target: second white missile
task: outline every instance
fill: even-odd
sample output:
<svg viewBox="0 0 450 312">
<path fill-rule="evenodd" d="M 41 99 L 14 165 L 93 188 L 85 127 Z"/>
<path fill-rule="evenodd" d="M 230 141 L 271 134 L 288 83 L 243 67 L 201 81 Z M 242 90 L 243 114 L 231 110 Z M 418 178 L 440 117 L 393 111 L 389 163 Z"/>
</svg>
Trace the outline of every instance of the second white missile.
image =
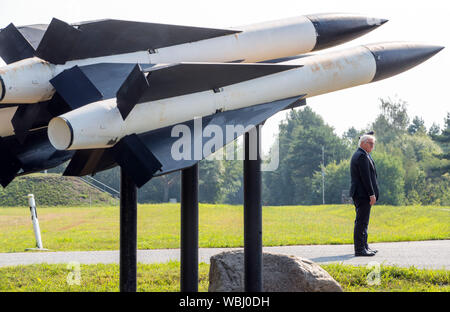
<svg viewBox="0 0 450 312">
<path fill-rule="evenodd" d="M 114 99 L 97 102 L 85 106 L 52 119 L 48 127 L 49 140 L 55 148 L 61 150 L 69 150 L 103 148 L 111 147 L 124 136 L 134 133 L 138 134 L 179 123 L 199 117 L 211 115 L 219 111 L 232 110 L 305 94 L 310 97 L 368 83 L 389 77 L 404 71 L 424 61 L 440 51 L 442 47 L 408 43 L 399 43 L 395 42 L 362 46 L 300 59 L 283 63 L 285 65 L 300 64 L 304 67 L 288 70 L 224 87 L 222 91 L 217 93 L 212 90 L 161 99 L 136 105 L 124 121 Z"/>
</svg>

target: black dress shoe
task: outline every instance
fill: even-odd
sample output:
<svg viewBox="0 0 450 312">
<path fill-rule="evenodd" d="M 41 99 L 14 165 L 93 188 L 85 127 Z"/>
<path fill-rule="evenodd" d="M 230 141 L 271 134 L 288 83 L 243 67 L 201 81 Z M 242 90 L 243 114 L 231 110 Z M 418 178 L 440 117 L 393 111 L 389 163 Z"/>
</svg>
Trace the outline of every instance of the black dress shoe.
<svg viewBox="0 0 450 312">
<path fill-rule="evenodd" d="M 377 250 L 372 250 L 374 249 L 367 248 L 368 253 L 369 252 L 376 253 L 379 251 Z"/>
<path fill-rule="evenodd" d="M 359 251 L 355 252 L 355 257 L 362 256 L 373 256 L 376 254 L 367 250 L 362 250 L 364 251 Z"/>
</svg>

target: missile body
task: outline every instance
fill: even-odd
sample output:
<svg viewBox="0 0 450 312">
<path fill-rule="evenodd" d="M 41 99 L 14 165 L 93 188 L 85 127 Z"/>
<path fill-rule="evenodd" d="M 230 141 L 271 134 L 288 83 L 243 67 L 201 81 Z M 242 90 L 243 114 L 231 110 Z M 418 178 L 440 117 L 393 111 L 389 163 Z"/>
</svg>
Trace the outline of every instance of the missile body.
<svg viewBox="0 0 450 312">
<path fill-rule="evenodd" d="M 304 58 L 283 63 L 287 65 L 300 64 L 304 66 L 227 86 L 217 93 L 211 90 L 137 104 L 124 121 L 116 105 L 116 99 L 95 102 L 52 119 L 48 127 L 49 140 L 55 148 L 61 150 L 70 150 L 104 148 L 109 148 L 126 135 L 143 133 L 189 120 L 199 117 L 211 115 L 217 112 L 229 111 L 305 94 L 310 97 L 376 81 L 398 74 L 424 61 L 440 51 L 442 47 L 422 45 L 411 43 L 383 43 L 363 46 Z"/>
<path fill-rule="evenodd" d="M 15 62 L 0 69 L 0 108 L 2 103 L 36 103 L 48 100 L 53 96 L 55 90 L 49 81 L 65 70 L 77 66 L 83 66 L 101 63 L 128 63 L 153 64 L 183 62 L 256 62 L 286 57 L 326 48 L 354 39 L 374 29 L 387 21 L 384 20 L 346 14 L 321 14 L 317 15 L 304 16 L 240 27 L 231 34 L 197 41 L 184 43 L 155 49 L 112 55 L 71 60 L 59 65 L 34 57 Z"/>
</svg>

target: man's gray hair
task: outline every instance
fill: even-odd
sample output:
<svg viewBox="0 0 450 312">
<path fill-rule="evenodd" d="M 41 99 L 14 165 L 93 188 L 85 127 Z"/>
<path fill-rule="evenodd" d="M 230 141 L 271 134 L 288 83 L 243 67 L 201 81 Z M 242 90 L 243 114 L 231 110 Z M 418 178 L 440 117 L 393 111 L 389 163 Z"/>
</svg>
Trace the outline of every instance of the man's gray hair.
<svg viewBox="0 0 450 312">
<path fill-rule="evenodd" d="M 365 134 L 363 135 L 359 138 L 359 141 L 358 146 L 362 146 L 360 145 L 365 142 L 369 139 L 373 139 L 373 140 L 375 143 L 376 139 L 373 135 Z"/>
</svg>

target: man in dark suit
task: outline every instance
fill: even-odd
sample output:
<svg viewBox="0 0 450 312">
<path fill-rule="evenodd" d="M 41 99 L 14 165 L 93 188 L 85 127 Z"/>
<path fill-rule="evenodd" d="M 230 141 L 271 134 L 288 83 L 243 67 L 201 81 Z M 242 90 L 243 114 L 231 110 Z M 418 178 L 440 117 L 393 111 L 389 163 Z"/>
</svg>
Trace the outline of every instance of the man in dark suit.
<svg viewBox="0 0 450 312">
<path fill-rule="evenodd" d="M 350 196 L 352 197 L 355 206 L 356 214 L 354 229 L 354 242 L 355 256 L 374 256 L 377 251 L 369 248 L 367 241 L 368 236 L 367 232 L 369 221 L 371 207 L 375 204 L 378 199 L 379 195 L 377 180 L 377 176 L 375 164 L 370 154 L 374 147 L 375 139 L 372 132 L 361 136 L 359 142 L 359 147 L 353 155 L 351 159 L 350 167 L 351 175 L 351 183 Z"/>
</svg>

